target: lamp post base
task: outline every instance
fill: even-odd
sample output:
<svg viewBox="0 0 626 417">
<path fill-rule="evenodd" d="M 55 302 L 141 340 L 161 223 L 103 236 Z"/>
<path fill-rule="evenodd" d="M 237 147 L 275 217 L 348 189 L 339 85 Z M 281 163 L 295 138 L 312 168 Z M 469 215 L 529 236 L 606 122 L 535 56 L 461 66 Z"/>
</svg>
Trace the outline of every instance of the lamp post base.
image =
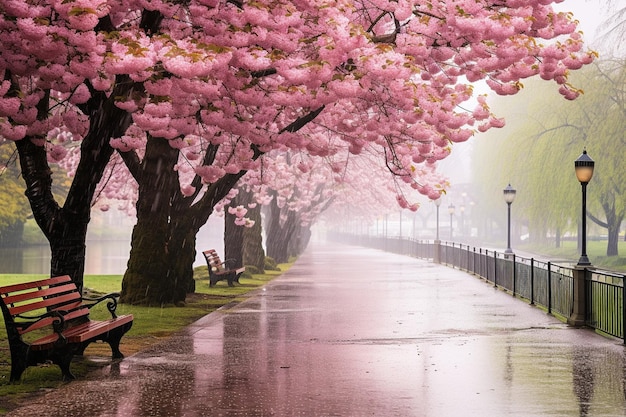
<svg viewBox="0 0 626 417">
<path fill-rule="evenodd" d="M 571 315 L 567 319 L 567 323 L 572 326 L 580 327 L 585 325 L 586 321 L 586 300 L 587 296 L 586 291 L 586 274 L 589 269 L 589 266 L 577 264 L 573 270 L 573 302 Z"/>
</svg>

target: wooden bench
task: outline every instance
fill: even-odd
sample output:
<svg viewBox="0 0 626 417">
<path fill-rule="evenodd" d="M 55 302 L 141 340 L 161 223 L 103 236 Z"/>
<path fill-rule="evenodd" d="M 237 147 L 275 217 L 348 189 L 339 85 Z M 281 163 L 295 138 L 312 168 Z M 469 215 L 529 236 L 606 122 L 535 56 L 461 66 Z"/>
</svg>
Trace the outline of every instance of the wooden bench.
<svg viewBox="0 0 626 417">
<path fill-rule="evenodd" d="M 113 359 L 124 358 L 119 348 L 121 337 L 132 327 L 133 315 L 116 316 L 115 312 L 119 295 L 115 293 L 96 298 L 83 298 L 74 282 L 67 275 L 52 278 L 0 287 L 0 305 L 4 317 L 11 355 L 11 368 L 10 381 L 18 381 L 26 367 L 50 361 L 60 366 L 64 380 L 75 379 L 69 370 L 73 355 L 82 355 L 86 347 L 94 341 L 103 341 L 110 345 Z M 109 300 L 106 306 L 113 318 L 103 321 L 90 320 L 89 314 L 92 307 L 104 300 Z"/>
<path fill-rule="evenodd" d="M 236 268 L 233 264 L 234 260 L 227 260 L 223 263 L 215 250 L 211 249 L 203 252 L 204 255 L 207 262 L 209 273 L 209 285 L 212 287 L 218 282 L 222 280 L 227 280 L 229 286 L 233 286 L 233 282 L 239 282 L 240 275 L 245 271 L 245 267 L 240 267 Z"/>
</svg>

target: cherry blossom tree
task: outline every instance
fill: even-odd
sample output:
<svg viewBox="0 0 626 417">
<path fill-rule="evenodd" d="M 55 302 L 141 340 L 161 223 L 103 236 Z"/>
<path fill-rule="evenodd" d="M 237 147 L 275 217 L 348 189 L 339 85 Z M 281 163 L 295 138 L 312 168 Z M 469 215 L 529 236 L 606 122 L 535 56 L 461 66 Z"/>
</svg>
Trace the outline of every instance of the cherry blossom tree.
<svg viewBox="0 0 626 417">
<path fill-rule="evenodd" d="M 253 191 L 246 194 L 255 197 L 242 200 L 238 196 L 229 203 L 235 206 L 227 208 L 234 218 L 238 216 L 240 224 L 244 225 L 249 212 L 247 207 L 263 206 L 265 213 L 265 230 L 268 255 L 280 262 L 286 262 L 290 257 L 299 255 L 306 246 L 310 237 L 310 228 L 331 206 L 338 206 L 326 220 L 343 223 L 352 222 L 355 218 L 370 221 L 382 212 L 397 212 L 399 206 L 412 211 L 418 210 L 418 194 L 426 194 L 435 198 L 445 191 L 448 182 L 434 170 L 435 166 L 427 163 L 415 172 L 414 181 L 409 184 L 388 174 L 387 168 L 370 147 L 357 156 L 353 156 L 346 150 L 331 157 L 314 157 L 301 153 L 273 153 L 264 156 L 265 160 L 272 158 L 266 169 L 248 174 L 239 182 L 239 189 L 246 187 Z M 225 233 L 225 247 L 233 237 L 246 232 L 232 225 L 233 231 Z M 231 253 L 233 258 L 241 257 L 241 243 L 237 243 Z M 226 225 L 235 224 L 227 219 Z"/>
<path fill-rule="evenodd" d="M 291 255 L 298 255 L 300 251 L 290 252 L 289 250 L 297 240 L 296 232 L 308 229 L 318 215 L 331 203 L 339 182 L 332 170 L 329 158 L 312 157 L 305 154 L 289 152 L 273 152 L 263 156 L 263 169 L 247 173 L 238 183 L 236 195 L 231 198 L 227 197 L 216 207 L 216 211 L 223 212 L 225 216 L 225 231 L 224 236 L 225 256 L 238 264 L 252 265 L 261 270 L 264 268 L 264 251 L 261 234 L 265 228 L 268 255 L 280 263 L 286 262 Z M 262 227 L 261 209 L 265 212 L 265 226 Z M 301 246 L 307 246 L 304 241 Z"/>
<path fill-rule="evenodd" d="M 337 163 L 324 158 L 316 157 L 304 157 L 300 154 L 283 153 L 275 158 L 272 164 L 273 171 L 270 179 L 266 179 L 267 185 L 263 190 L 265 195 L 260 199 L 266 201 L 265 224 L 267 254 L 279 263 L 287 262 L 291 256 L 298 256 L 306 246 L 310 236 L 309 229 L 319 215 L 328 208 L 334 199 L 340 185 L 340 179 L 333 170 L 338 168 Z"/>
<path fill-rule="evenodd" d="M 16 141 L 28 195 L 36 220 L 50 241 L 53 257 L 51 274 L 69 273 L 77 283 L 82 281 L 85 234 L 96 187 L 115 148 L 138 184 L 137 217 L 128 269 L 123 280 L 124 302 L 158 304 L 183 301 L 188 288 L 197 230 L 246 172 L 260 168 L 263 155 L 274 150 L 296 150 L 325 158 L 345 149 L 355 156 L 373 147 L 391 174 L 428 192 L 414 177 L 422 163 L 434 163 L 449 154 L 452 143 L 468 140 L 474 133 L 504 124 L 491 113 L 482 96 L 474 108 L 463 108 L 473 96 L 472 82 L 483 80 L 496 94 L 515 94 L 522 86 L 521 79 L 536 75 L 556 82 L 561 93 L 570 100 L 580 92 L 567 81 L 568 72 L 592 61 L 594 54 L 585 50 L 572 15 L 553 12 L 551 0 L 467 0 L 350 2 L 342 0 L 317 2 L 260 0 L 250 3 L 237 0 L 0 0 L 0 38 L 3 42 L 0 57 L 0 137 Z M 80 143 L 80 158 L 68 196 L 62 207 L 51 197 L 49 161 L 65 158 L 67 137 Z"/>
</svg>

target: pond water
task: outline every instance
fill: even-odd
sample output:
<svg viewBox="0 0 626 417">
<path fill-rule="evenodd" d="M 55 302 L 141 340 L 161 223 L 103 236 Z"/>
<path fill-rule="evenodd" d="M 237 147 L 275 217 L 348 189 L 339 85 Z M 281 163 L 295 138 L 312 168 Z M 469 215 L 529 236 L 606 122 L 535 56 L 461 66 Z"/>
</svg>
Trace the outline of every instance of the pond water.
<svg viewBox="0 0 626 417">
<path fill-rule="evenodd" d="M 100 240 L 88 239 L 86 246 L 85 274 L 121 274 L 125 272 L 130 250 L 130 230 L 127 239 L 107 240 Z M 48 274 L 50 270 L 50 250 L 47 244 L 20 248 L 0 248 L 0 274 Z M 205 265 L 206 262 L 202 254 L 203 250 L 213 248 L 223 254 L 223 227 L 214 227 L 215 223 L 201 229 L 197 236 L 195 266 Z"/>
</svg>

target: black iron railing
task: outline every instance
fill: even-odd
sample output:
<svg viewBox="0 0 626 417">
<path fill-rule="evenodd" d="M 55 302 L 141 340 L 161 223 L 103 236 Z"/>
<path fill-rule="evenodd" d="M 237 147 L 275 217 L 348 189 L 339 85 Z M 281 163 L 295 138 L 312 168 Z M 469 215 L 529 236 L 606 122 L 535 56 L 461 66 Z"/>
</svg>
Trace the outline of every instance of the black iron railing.
<svg viewBox="0 0 626 417">
<path fill-rule="evenodd" d="M 452 242 L 439 242 L 415 240 L 407 238 L 371 236 L 332 233 L 330 238 L 346 243 L 378 249 L 389 252 L 431 260 L 475 275 L 516 297 L 543 308 L 556 317 L 565 321 L 572 315 L 574 303 L 574 266 L 561 265 L 548 261 L 507 254 L 500 252 Z M 624 324 L 626 320 L 624 274 L 590 268 L 585 268 L 585 325 L 612 336 L 620 338 L 626 343 Z"/>
</svg>

